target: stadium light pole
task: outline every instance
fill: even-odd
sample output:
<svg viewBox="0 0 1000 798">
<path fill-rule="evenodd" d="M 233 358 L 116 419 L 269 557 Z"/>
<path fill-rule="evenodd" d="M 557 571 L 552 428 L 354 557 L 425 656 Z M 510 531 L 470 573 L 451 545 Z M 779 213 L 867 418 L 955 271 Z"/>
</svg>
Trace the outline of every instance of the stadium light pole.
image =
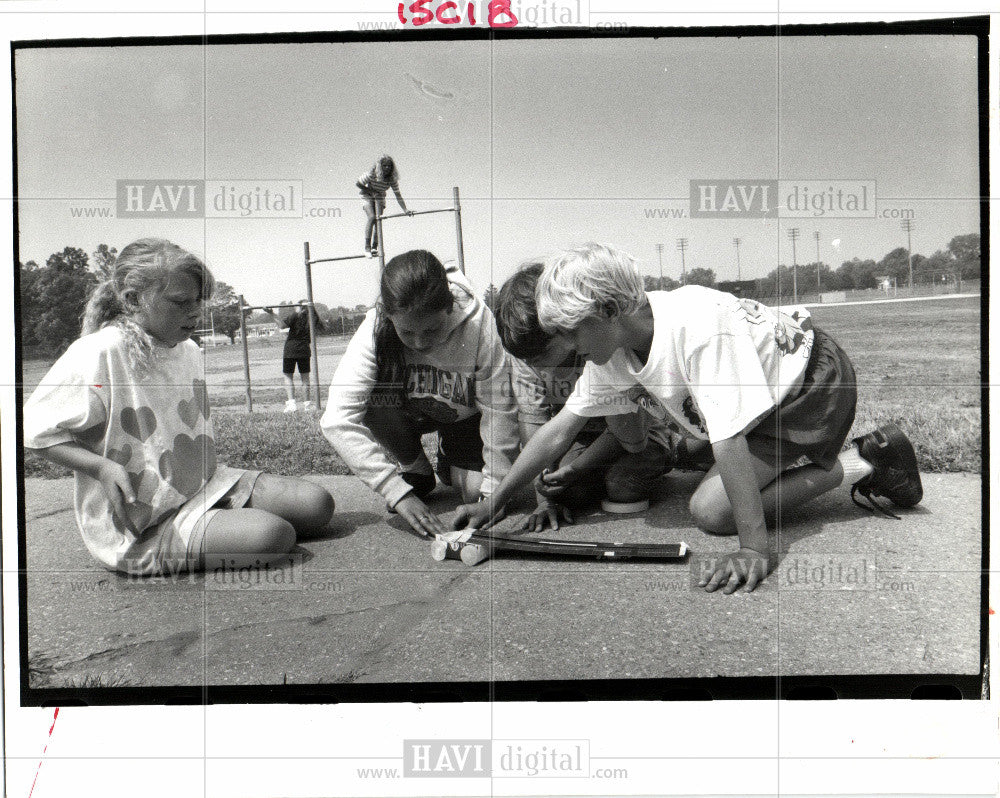
<svg viewBox="0 0 1000 798">
<path fill-rule="evenodd" d="M 733 242 L 735 246 L 736 253 L 737 267 L 737 281 L 741 282 L 740 249 L 741 239 L 738 237 L 734 237 Z"/>
<path fill-rule="evenodd" d="M 793 253 L 793 304 L 797 304 L 798 299 L 797 292 L 797 270 L 796 247 L 796 241 L 800 234 L 799 228 L 792 228 L 788 230 L 788 235 L 792 243 Z"/>
<path fill-rule="evenodd" d="M 656 243 L 656 249 L 658 254 L 659 264 L 659 276 L 660 282 L 658 286 L 658 290 L 663 290 L 663 272 L 662 255 L 664 247 L 663 243 Z"/>
<path fill-rule="evenodd" d="M 688 238 L 677 238 L 677 249 L 680 251 L 682 260 L 682 284 L 686 284 L 686 272 L 685 253 L 688 243 Z"/>
<path fill-rule="evenodd" d="M 820 294 L 821 292 L 820 259 L 820 248 L 819 250 L 820 235 L 820 231 L 815 231 L 814 236 L 816 245 L 817 263 L 816 269 L 817 275 L 817 293 Z"/>
<path fill-rule="evenodd" d="M 913 287 L 913 277 L 912 256 L 911 233 L 913 226 L 912 220 L 908 219 L 902 220 L 902 229 L 906 231 L 908 244 L 907 246 L 909 277 L 909 288 L 912 293 Z"/>
</svg>

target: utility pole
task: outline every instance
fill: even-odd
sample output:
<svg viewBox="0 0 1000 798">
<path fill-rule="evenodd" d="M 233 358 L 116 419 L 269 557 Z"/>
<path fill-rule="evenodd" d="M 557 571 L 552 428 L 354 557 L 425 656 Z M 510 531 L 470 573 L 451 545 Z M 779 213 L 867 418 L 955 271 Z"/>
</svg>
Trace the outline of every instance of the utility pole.
<svg viewBox="0 0 1000 798">
<path fill-rule="evenodd" d="M 681 252 L 682 264 L 682 278 L 681 280 L 682 284 L 686 284 L 686 272 L 685 253 L 688 243 L 688 238 L 677 238 L 677 249 Z"/>
<path fill-rule="evenodd" d="M 799 228 L 792 228 L 788 231 L 788 235 L 792 243 L 793 253 L 793 304 L 798 304 L 797 285 L 797 270 L 796 247 L 796 241 L 800 234 Z"/>
<path fill-rule="evenodd" d="M 660 282 L 658 286 L 658 290 L 663 290 L 663 272 L 662 255 L 664 247 L 663 243 L 656 243 L 656 249 L 658 254 L 659 264 L 659 276 Z"/>
<path fill-rule="evenodd" d="M 734 237 L 733 242 L 735 246 L 736 251 L 737 269 L 737 281 L 740 282 L 741 278 L 740 251 L 739 251 L 741 240 L 739 237 Z"/>
<path fill-rule="evenodd" d="M 817 259 L 816 257 L 817 288 L 817 293 L 821 294 L 820 258 L 820 248 L 819 250 L 820 235 L 819 231 L 815 231 L 814 235 L 816 246 L 816 251 Z"/>
<path fill-rule="evenodd" d="M 909 219 L 902 220 L 902 229 L 906 231 L 908 244 L 907 246 L 909 277 L 909 287 L 912 293 L 913 287 L 913 276 L 912 257 L 911 234 L 913 227 L 913 222 Z"/>
</svg>

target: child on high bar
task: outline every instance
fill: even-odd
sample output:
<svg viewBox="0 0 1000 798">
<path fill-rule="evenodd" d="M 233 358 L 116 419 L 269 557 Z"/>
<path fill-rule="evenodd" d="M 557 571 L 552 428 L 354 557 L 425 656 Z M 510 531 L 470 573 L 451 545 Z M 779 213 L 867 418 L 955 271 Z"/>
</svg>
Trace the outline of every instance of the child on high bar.
<svg viewBox="0 0 1000 798">
<path fill-rule="evenodd" d="M 408 209 L 399 189 L 399 171 L 391 156 L 383 154 L 375 164 L 355 182 L 363 199 L 366 216 L 365 237 L 364 247 L 367 257 L 376 257 L 382 244 L 377 238 L 376 218 L 384 213 L 387 190 L 391 187 L 401 208 L 410 217 L 414 213 Z"/>
</svg>

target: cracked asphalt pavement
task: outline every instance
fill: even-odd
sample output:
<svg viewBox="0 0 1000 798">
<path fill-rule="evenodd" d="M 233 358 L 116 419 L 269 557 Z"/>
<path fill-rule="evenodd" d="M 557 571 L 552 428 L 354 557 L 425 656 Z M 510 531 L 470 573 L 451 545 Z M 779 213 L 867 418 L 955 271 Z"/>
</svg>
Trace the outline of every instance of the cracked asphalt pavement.
<svg viewBox="0 0 1000 798">
<path fill-rule="evenodd" d="M 565 538 L 688 543 L 695 554 L 689 563 L 540 559 L 506 552 L 472 569 L 457 561 L 433 562 L 427 542 L 407 533 L 403 520 L 385 513 L 384 504 L 353 477 L 310 476 L 333 492 L 339 508 L 325 535 L 299 544 L 293 563 L 254 585 L 210 573 L 132 581 L 101 569 L 87 554 L 72 517 L 72 480 L 26 480 L 28 656 L 31 686 L 181 686 L 745 676 L 785 674 L 976 673 L 979 669 L 979 598 L 981 542 L 980 478 L 970 474 L 925 474 L 925 502 L 898 521 L 867 514 L 852 505 L 845 490 L 832 492 L 783 519 L 779 563 L 761 588 L 751 594 L 708 594 L 692 585 L 703 558 L 736 551 L 735 539 L 707 536 L 691 526 L 686 504 L 699 475 L 673 472 L 664 479 L 662 498 L 646 516 L 610 516 L 597 510 L 555 534 Z M 456 500 L 444 492 L 431 506 L 447 518 Z M 500 529 L 516 529 L 523 514 L 515 511 Z"/>
</svg>

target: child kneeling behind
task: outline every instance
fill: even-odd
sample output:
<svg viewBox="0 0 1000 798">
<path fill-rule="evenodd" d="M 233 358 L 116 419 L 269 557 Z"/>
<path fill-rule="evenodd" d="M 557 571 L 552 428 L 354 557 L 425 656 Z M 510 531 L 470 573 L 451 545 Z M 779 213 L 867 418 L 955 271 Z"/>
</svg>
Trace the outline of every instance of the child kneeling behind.
<svg viewBox="0 0 1000 798">
<path fill-rule="evenodd" d="M 126 246 L 116 258 L 113 277 L 95 288 L 85 311 L 82 336 L 57 360 L 24 407 L 25 446 L 75 472 L 75 515 L 88 550 L 107 568 L 138 576 L 265 564 L 285 559 L 297 536 L 325 529 L 335 505 L 328 491 L 307 481 L 233 468 L 217 462 L 202 354 L 190 337 L 198 325 L 204 300 L 211 295 L 215 280 L 200 259 L 164 239 L 142 239 Z"/>
<path fill-rule="evenodd" d="M 574 393 L 560 414 L 535 435 L 493 497 L 497 504 L 540 471 L 556 452 L 564 452 L 588 416 L 626 412 L 634 402 L 688 437 L 709 441 L 715 462 L 694 493 L 689 505 L 697 526 L 710 533 L 739 535 L 740 551 L 700 580 L 707 590 L 735 591 L 745 579 L 748 592 L 766 576 L 772 561 L 766 523 L 781 510 L 791 509 L 844 483 L 874 504 L 873 496 L 884 496 L 900 507 L 913 507 L 923 496 L 913 447 L 896 425 L 886 425 L 843 448 L 854 419 L 857 393 L 851 361 L 829 335 L 814 327 L 804 308 L 791 316 L 748 299 L 697 286 L 646 293 L 633 258 L 610 247 L 592 244 L 561 254 L 548 262 L 536 290 L 541 327 L 568 335 L 588 363 Z M 492 516 L 490 505 L 462 507 L 455 521 L 482 527 Z"/>
<path fill-rule="evenodd" d="M 589 418 L 561 459 L 557 457 L 535 482 L 538 507 L 524 522 L 523 529 L 541 532 L 547 522 L 557 530 L 560 518 L 572 524 L 574 511 L 605 496 L 611 502 L 630 503 L 654 498 L 660 477 L 673 467 L 675 440 L 665 425 L 640 412 L 622 415 Z M 538 322 L 535 294 L 544 263 L 528 262 L 503 284 L 499 292 L 495 313 L 498 332 L 505 348 L 513 357 L 512 372 L 522 447 L 565 405 L 586 363 L 573 350 L 571 341 L 565 336 L 546 333 Z"/>
<path fill-rule="evenodd" d="M 350 342 L 332 380 L 327 408 L 321 420 L 322 431 L 347 465 L 420 535 L 434 535 L 448 530 L 424 502 L 436 485 L 435 474 L 421 444 L 421 435 L 434 431 L 439 432 L 438 474 L 445 484 L 458 486 L 465 502 L 489 495 L 509 469 L 518 447 L 516 410 L 511 392 L 509 362 L 498 338 L 490 309 L 475 295 L 465 276 L 454 269 L 448 271 L 432 253 L 416 249 L 391 258 L 381 275 L 379 299 Z"/>
</svg>

